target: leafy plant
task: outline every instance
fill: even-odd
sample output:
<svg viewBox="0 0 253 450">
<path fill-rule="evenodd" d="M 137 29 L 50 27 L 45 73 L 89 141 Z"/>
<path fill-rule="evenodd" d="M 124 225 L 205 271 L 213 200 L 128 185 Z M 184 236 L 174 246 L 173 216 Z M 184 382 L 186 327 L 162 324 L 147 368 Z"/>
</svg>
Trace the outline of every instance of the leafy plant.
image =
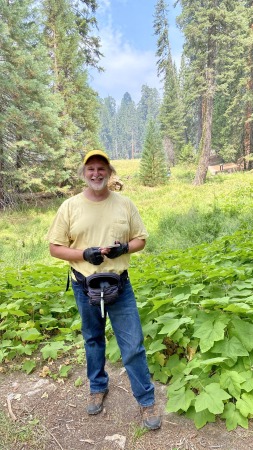
<svg viewBox="0 0 253 450">
<path fill-rule="evenodd" d="M 189 418 L 193 419 L 197 428 L 201 428 L 208 422 L 214 422 L 217 415 L 225 419 L 228 431 L 239 425 L 246 428 L 253 413 L 253 382 L 252 367 L 253 345 L 253 271 L 252 263 L 253 255 L 252 232 L 242 231 L 231 236 L 216 240 L 210 245 L 201 245 L 187 250 L 161 254 L 157 257 L 144 255 L 140 265 L 135 265 L 131 271 L 131 279 L 137 296 L 139 309 L 146 338 L 145 342 L 150 369 L 155 379 L 169 384 L 167 410 L 171 412 L 185 413 Z"/>
<path fill-rule="evenodd" d="M 41 353 L 42 357 L 56 359 L 59 355 L 68 351 L 73 347 L 78 346 L 80 339 L 78 332 L 80 328 L 80 318 L 74 300 L 72 291 L 65 292 L 67 269 L 61 264 L 50 267 L 38 264 L 32 267 L 24 266 L 18 271 L 12 268 L 3 271 L 0 280 L 1 299 L 0 304 L 0 333 L 2 340 L 0 352 L 0 361 L 10 360 L 18 356 L 30 356 L 38 349 Z M 25 361 L 23 368 L 28 374 L 34 367 L 34 362 Z"/>
</svg>

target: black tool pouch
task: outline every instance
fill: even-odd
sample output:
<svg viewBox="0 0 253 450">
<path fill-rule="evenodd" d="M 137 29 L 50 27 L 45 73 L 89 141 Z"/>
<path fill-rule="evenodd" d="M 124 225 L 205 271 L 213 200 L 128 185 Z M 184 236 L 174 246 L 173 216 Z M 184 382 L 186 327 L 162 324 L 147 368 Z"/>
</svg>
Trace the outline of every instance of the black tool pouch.
<svg viewBox="0 0 253 450">
<path fill-rule="evenodd" d="M 128 273 L 129 272 L 125 271 L 120 275 L 113 273 L 101 273 L 93 274 L 87 277 L 85 277 L 74 269 L 72 269 L 77 281 L 82 284 L 85 294 L 88 295 L 90 304 L 93 305 L 101 305 L 101 291 L 103 294 L 103 300 L 105 305 L 113 304 L 117 299 L 120 293 L 123 289 L 126 281 L 128 277 Z"/>
<path fill-rule="evenodd" d="M 121 280 L 119 275 L 112 273 L 99 273 L 86 277 L 87 293 L 91 305 L 100 305 L 101 299 L 101 292 L 103 289 L 103 299 L 105 305 L 109 304 L 113 304 L 117 299 L 119 295 L 121 288 Z"/>
</svg>

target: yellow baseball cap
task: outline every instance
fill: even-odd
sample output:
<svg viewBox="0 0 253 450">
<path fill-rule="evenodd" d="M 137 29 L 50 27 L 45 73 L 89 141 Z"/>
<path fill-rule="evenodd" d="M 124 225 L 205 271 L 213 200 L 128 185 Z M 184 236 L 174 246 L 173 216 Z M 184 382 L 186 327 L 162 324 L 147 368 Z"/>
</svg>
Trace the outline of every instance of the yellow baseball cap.
<svg viewBox="0 0 253 450">
<path fill-rule="evenodd" d="M 103 158 L 110 164 L 110 160 L 107 154 L 101 150 L 92 150 L 87 153 L 84 158 L 83 162 L 84 166 L 90 158 L 94 156 L 99 156 Z"/>
</svg>

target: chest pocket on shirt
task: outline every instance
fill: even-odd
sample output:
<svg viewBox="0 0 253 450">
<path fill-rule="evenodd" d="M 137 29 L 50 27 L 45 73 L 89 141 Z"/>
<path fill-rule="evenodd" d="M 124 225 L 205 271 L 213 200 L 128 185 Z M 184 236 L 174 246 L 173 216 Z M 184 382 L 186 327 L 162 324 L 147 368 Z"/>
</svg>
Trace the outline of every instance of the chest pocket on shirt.
<svg viewBox="0 0 253 450">
<path fill-rule="evenodd" d="M 121 242 L 128 242 L 129 232 L 129 225 L 127 221 L 123 219 L 115 221 L 113 225 L 112 224 L 110 233 L 113 239 L 113 240 L 117 240 Z"/>
</svg>

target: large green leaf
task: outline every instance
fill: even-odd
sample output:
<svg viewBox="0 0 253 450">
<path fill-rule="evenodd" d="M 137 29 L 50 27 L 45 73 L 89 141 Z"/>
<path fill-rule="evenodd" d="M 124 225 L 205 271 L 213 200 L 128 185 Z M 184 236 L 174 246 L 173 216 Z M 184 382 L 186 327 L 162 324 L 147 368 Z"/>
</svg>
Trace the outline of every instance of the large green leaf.
<svg viewBox="0 0 253 450">
<path fill-rule="evenodd" d="M 17 333 L 21 338 L 24 341 L 31 341 L 42 340 L 43 338 L 43 337 L 36 328 L 30 328 L 30 329 L 23 331 L 21 331 Z"/>
<path fill-rule="evenodd" d="M 237 398 L 240 396 L 241 392 L 241 385 L 246 381 L 244 377 L 242 375 L 238 374 L 238 372 L 232 370 L 230 371 L 223 371 L 220 377 L 220 384 L 221 388 L 226 389 L 227 389 L 230 394 L 234 397 Z"/>
<path fill-rule="evenodd" d="M 169 412 L 176 412 L 181 410 L 183 411 L 187 411 L 195 397 L 194 393 L 190 390 L 185 388 L 186 387 L 183 387 L 177 391 L 171 392 L 170 397 L 167 403 L 166 407 L 166 411 Z"/>
<path fill-rule="evenodd" d="M 203 411 L 207 409 L 214 414 L 221 414 L 224 409 L 224 405 L 223 400 L 227 400 L 231 397 L 228 393 L 221 389 L 219 383 L 211 383 L 205 387 L 201 393 L 197 396 L 195 404 L 195 408 L 197 412 Z"/>
<path fill-rule="evenodd" d="M 144 325 L 143 324 L 143 328 L 142 326 L 144 336 L 149 336 L 154 339 L 155 339 L 159 325 L 155 322 L 150 321 Z"/>
<path fill-rule="evenodd" d="M 233 332 L 236 336 L 242 343 L 247 350 L 250 351 L 253 349 L 253 324 L 239 318 L 236 318 L 232 319 L 231 323 L 234 327 L 234 328 Z"/>
<path fill-rule="evenodd" d="M 206 425 L 208 423 L 214 423 L 215 421 L 215 415 L 211 413 L 207 410 L 205 410 L 198 412 L 195 411 L 195 408 L 191 407 L 190 408 L 186 413 L 186 416 L 194 421 L 196 428 L 199 429 Z"/>
<path fill-rule="evenodd" d="M 30 374 L 36 366 L 36 364 L 34 360 L 27 360 L 23 363 L 22 368 L 22 370 L 26 372 L 28 374 Z"/>
<path fill-rule="evenodd" d="M 120 352 L 115 336 L 112 336 L 107 344 L 106 351 L 106 352 L 108 356 L 112 362 L 117 362 L 120 358 Z"/>
<path fill-rule="evenodd" d="M 220 353 L 223 355 L 236 361 L 239 356 L 248 356 L 248 352 L 245 347 L 237 337 L 233 336 L 232 337 L 231 339 L 227 338 L 219 342 L 215 343 L 211 351 L 213 353 Z"/>
<path fill-rule="evenodd" d="M 193 321 L 191 318 L 187 317 L 183 317 L 179 319 L 169 319 L 168 323 L 160 330 L 159 334 L 165 334 L 168 336 L 172 336 L 178 329 L 181 325 L 188 323 L 193 323 Z"/>
<path fill-rule="evenodd" d="M 160 351 L 166 349 L 166 345 L 163 344 L 162 339 L 158 340 L 156 340 L 151 343 L 146 353 L 148 354 L 146 355 L 150 355 Z"/>
<path fill-rule="evenodd" d="M 236 406 L 237 408 L 244 417 L 252 416 L 253 414 L 253 394 L 243 393 L 240 399 L 238 399 Z"/>
<path fill-rule="evenodd" d="M 63 351 L 72 348 L 68 346 L 65 346 L 64 342 L 53 342 L 46 345 L 41 349 L 41 353 L 42 353 L 44 359 L 50 358 L 55 359 L 57 359 L 58 355 Z"/>
<path fill-rule="evenodd" d="M 208 320 L 208 316 L 206 321 L 196 328 L 193 334 L 196 338 L 197 336 L 200 340 L 200 347 L 202 352 L 204 353 L 210 349 L 213 345 L 215 341 L 221 341 L 224 337 L 224 331 L 230 319 L 221 315 L 220 315 Z"/>
<path fill-rule="evenodd" d="M 253 313 L 253 308 L 251 307 L 247 304 L 243 302 L 239 303 L 232 303 L 226 307 L 225 306 L 224 311 L 228 311 L 232 312 L 236 314 L 239 314 L 244 313 L 242 314 L 249 313 Z"/>
<path fill-rule="evenodd" d="M 247 429 L 248 427 L 248 419 L 241 414 L 236 408 L 236 405 L 232 403 L 227 403 L 225 406 L 224 411 L 221 416 L 222 418 L 226 419 L 226 426 L 229 432 L 235 429 L 236 429 L 238 425 L 242 427 Z"/>
</svg>

